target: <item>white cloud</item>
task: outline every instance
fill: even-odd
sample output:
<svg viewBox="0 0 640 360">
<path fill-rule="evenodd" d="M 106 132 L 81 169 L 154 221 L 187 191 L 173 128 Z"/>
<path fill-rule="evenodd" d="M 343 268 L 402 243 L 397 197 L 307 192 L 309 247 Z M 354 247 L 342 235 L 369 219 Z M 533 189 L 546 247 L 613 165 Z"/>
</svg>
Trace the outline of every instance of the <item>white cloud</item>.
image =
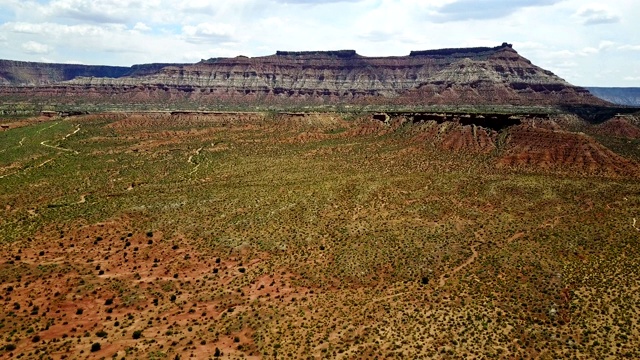
<svg viewBox="0 0 640 360">
<path fill-rule="evenodd" d="M 22 46 L 23 51 L 28 54 L 46 54 L 50 52 L 50 50 L 49 46 L 34 41 L 25 42 Z"/>
<path fill-rule="evenodd" d="M 55 0 L 50 2 L 47 10 L 55 17 L 66 17 L 83 21 L 98 23 L 121 23 L 126 22 L 127 13 L 122 10 L 131 8 L 131 2 L 125 1 L 101 0 L 103 1 L 81 0 Z"/>
<path fill-rule="evenodd" d="M 479 20 L 494 19 L 502 18 L 511 14 L 521 9 L 529 7 L 536 7 L 554 5 L 562 0 L 485 0 L 481 2 L 474 0 L 457 0 L 457 1 L 446 4 L 438 10 L 439 17 L 438 21 L 450 21 L 471 20 L 475 19 Z"/>
<path fill-rule="evenodd" d="M 583 48 L 579 53 L 580 55 L 585 56 L 593 55 L 598 53 L 600 51 L 596 48 L 592 47 L 585 47 L 587 48 Z"/>
<path fill-rule="evenodd" d="M 514 44 L 518 49 L 523 50 L 539 50 L 546 49 L 546 45 L 543 44 L 538 42 L 526 41 L 522 41 Z"/>
<path fill-rule="evenodd" d="M 194 43 L 216 43 L 232 41 L 235 28 L 230 25 L 222 23 L 201 23 L 193 27 L 189 25 L 183 27 L 182 33 L 186 41 Z"/>
<path fill-rule="evenodd" d="M 581 18 L 584 25 L 590 25 L 611 24 L 616 23 L 621 21 L 621 17 L 608 9 L 604 8 L 587 7 L 589 8 L 584 8 L 578 11 L 577 16 Z"/>
<path fill-rule="evenodd" d="M 601 40 L 598 46 L 599 50 L 606 50 L 610 49 L 615 46 L 616 43 L 612 41 L 606 40 Z"/>
<path fill-rule="evenodd" d="M 597 47 L 586 47 L 579 51 L 578 54 L 584 56 L 591 56 L 599 53 L 603 51 L 606 51 L 613 48 L 615 46 L 615 42 L 609 41 L 601 41 Z"/>
<path fill-rule="evenodd" d="M 2 25 L 2 28 L 12 32 L 19 33 L 33 34 L 37 34 L 41 33 L 41 26 L 37 24 L 25 23 L 14 23 L 10 22 Z"/>
<path fill-rule="evenodd" d="M 360 34 L 359 37 L 365 40 L 373 42 L 377 42 L 396 41 L 398 32 L 394 31 L 391 31 L 387 29 L 375 29 Z"/>
<path fill-rule="evenodd" d="M 317 5 L 321 5 L 329 3 L 350 2 L 359 2 L 364 0 L 276 0 L 276 2 L 292 4 L 300 4 Z"/>
<path fill-rule="evenodd" d="M 575 68 L 580 65 L 577 62 L 568 60 L 569 61 L 563 61 L 555 64 L 555 67 L 562 68 Z"/>
<path fill-rule="evenodd" d="M 548 53 L 548 57 L 550 58 L 557 59 L 571 59 L 575 57 L 577 55 L 576 52 L 569 50 L 560 50 L 558 51 L 553 51 Z"/>
<path fill-rule="evenodd" d="M 623 45 L 618 47 L 619 50 L 638 51 L 640 51 L 640 45 Z"/>
<path fill-rule="evenodd" d="M 47 60 L 58 62 L 78 60 L 84 63 L 122 65 L 149 62 L 190 62 L 213 57 L 256 56 L 272 54 L 277 50 L 307 50 L 352 49 L 363 55 L 372 56 L 405 55 L 414 50 L 467 46 L 495 46 L 505 41 L 514 44 L 515 50 L 535 63 L 578 85 L 632 85 L 634 81 L 623 78 L 636 75 L 621 71 L 598 79 L 597 75 L 613 69 L 622 69 L 640 66 L 631 52 L 640 50 L 636 37 L 640 30 L 640 2 L 636 0 L 608 0 L 604 3 L 593 0 L 292 0 L 54 0 L 0 0 L 0 58 L 35 61 L 42 60 L 44 47 L 25 46 L 30 41 L 47 47 Z"/>
<path fill-rule="evenodd" d="M 237 51 L 232 49 L 222 48 L 215 48 L 211 49 L 198 51 L 191 51 L 181 54 L 180 61 L 183 62 L 193 62 L 198 61 L 204 59 L 208 59 L 218 57 L 235 57 L 239 55 Z"/>
<path fill-rule="evenodd" d="M 77 37 L 100 36 L 112 31 L 125 29 L 124 25 L 115 25 L 101 26 L 85 24 L 79 25 L 69 25 L 53 23 L 27 23 L 21 22 L 19 23 L 5 23 L 0 28 L 1 29 L 16 33 L 20 33 L 38 35 L 45 35 L 51 38 L 55 38 L 71 36 Z"/>
<path fill-rule="evenodd" d="M 133 28 L 133 30 L 144 32 L 146 31 L 150 31 L 153 29 L 145 24 L 146 23 L 141 22 L 137 22 Z"/>
</svg>

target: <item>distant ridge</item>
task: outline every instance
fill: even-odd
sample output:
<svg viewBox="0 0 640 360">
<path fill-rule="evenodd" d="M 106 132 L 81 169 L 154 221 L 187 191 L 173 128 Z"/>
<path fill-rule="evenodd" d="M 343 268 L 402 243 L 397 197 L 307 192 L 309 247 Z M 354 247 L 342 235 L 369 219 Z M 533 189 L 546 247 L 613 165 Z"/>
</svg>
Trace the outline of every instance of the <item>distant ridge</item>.
<svg viewBox="0 0 640 360">
<path fill-rule="evenodd" d="M 510 43 L 494 47 L 455 48 L 414 51 L 405 56 L 373 57 L 361 56 L 354 50 L 310 51 L 278 51 L 273 55 L 257 57 L 214 58 L 193 64 L 149 64 L 121 67 L 32 63 L 5 61 L 0 62 L 0 98 L 20 101 L 138 103 L 166 104 L 170 103 L 209 104 L 241 104 L 245 106 L 268 105 L 321 105 L 330 104 L 383 105 L 417 106 L 432 105 L 511 105 L 536 106 L 559 105 L 588 105 L 605 106 L 610 104 L 593 96 L 583 88 L 572 85 L 549 71 L 534 65 L 515 51 Z"/>
<path fill-rule="evenodd" d="M 460 48 L 449 48 L 443 49 L 429 50 L 411 51 L 409 56 L 450 56 L 464 54 L 473 55 L 486 54 L 495 52 L 505 48 L 512 48 L 512 44 L 505 43 L 502 44 L 502 45 L 494 47 L 482 47 Z"/>
<path fill-rule="evenodd" d="M 629 106 L 640 107 L 640 88 L 636 87 L 586 87 L 591 93 L 597 97 L 615 104 Z"/>
<path fill-rule="evenodd" d="M 316 55 L 325 56 L 335 56 L 337 57 L 346 58 L 358 56 L 357 52 L 354 50 L 337 50 L 335 51 L 277 51 L 276 54 L 278 56 L 312 56 Z"/>
<path fill-rule="evenodd" d="M 129 76 L 138 76 L 147 75 L 158 71 L 165 67 L 178 64 L 160 63 L 134 65 L 130 67 L 97 65 L 69 64 L 51 63 L 29 62 L 6 60 L 0 60 L 0 85 L 36 86 L 52 84 L 60 82 L 72 80 L 79 77 L 90 77 L 119 78 Z"/>
</svg>

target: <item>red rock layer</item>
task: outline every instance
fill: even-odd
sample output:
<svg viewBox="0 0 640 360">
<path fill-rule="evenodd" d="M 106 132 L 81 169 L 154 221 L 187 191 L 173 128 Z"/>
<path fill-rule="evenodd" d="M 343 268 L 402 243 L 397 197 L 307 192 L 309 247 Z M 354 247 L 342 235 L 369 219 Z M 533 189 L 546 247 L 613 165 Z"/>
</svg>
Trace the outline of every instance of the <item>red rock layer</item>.
<svg viewBox="0 0 640 360">
<path fill-rule="evenodd" d="M 322 52 L 280 52 L 276 55 L 252 58 L 242 57 L 206 60 L 196 64 L 164 67 L 158 70 L 148 66 L 145 71 L 132 71 L 130 76 L 101 77 L 91 76 L 77 77 L 70 81 L 46 86 L 0 87 L 0 97 L 21 98 L 53 98 L 56 102 L 83 99 L 94 101 L 134 103 L 194 102 L 198 103 L 287 104 L 295 103 L 314 104 L 338 103 L 422 105 L 427 104 L 499 104 L 532 105 L 581 104 L 607 105 L 584 89 L 573 86 L 550 72 L 536 66 L 521 56 L 508 44 L 492 48 L 450 49 L 416 52 L 404 57 L 363 57 L 352 51 Z"/>
<path fill-rule="evenodd" d="M 590 137 L 581 133 L 573 133 L 565 131 L 556 131 L 523 125 L 509 129 L 504 155 L 498 161 L 500 166 L 518 167 L 595 175 L 618 176 L 637 176 L 639 172 L 638 164 L 611 151 Z"/>
<path fill-rule="evenodd" d="M 635 139 L 640 139 L 640 127 L 632 124 L 625 119 L 621 118 L 614 118 L 600 125 L 596 128 L 595 132 L 602 135 L 618 137 L 622 138 Z"/>
</svg>

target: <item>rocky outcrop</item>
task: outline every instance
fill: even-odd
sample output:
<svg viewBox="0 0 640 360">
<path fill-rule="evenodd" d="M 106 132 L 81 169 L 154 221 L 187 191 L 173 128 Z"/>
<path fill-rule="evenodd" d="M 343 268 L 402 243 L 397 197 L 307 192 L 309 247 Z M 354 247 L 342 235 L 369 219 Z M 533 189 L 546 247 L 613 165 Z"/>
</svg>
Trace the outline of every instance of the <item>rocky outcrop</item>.
<svg viewBox="0 0 640 360">
<path fill-rule="evenodd" d="M 254 58 L 244 57 L 210 59 L 188 65 L 156 66 L 148 65 L 119 70 L 118 76 L 82 75 L 46 86 L 34 86 L 0 90 L 6 95 L 18 96 L 22 95 L 65 98 L 72 94 L 91 99 L 106 99 L 110 101 L 164 102 L 169 101 L 189 101 L 205 103 L 234 101 L 246 103 L 304 103 L 315 104 L 338 103 L 420 105 L 427 104 L 504 104 L 527 105 L 583 104 L 604 105 L 604 101 L 596 98 L 584 89 L 573 86 L 550 72 L 536 66 L 519 54 L 507 43 L 494 48 L 479 48 L 414 51 L 409 56 L 395 57 L 364 57 L 351 50 L 319 52 L 297 52 L 279 51 L 274 55 Z"/>
</svg>

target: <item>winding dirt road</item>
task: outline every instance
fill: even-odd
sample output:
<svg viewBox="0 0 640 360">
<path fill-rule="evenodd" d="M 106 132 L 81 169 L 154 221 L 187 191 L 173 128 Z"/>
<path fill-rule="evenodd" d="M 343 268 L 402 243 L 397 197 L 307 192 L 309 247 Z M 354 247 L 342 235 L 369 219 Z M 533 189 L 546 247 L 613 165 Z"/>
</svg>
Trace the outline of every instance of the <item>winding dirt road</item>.
<svg viewBox="0 0 640 360">
<path fill-rule="evenodd" d="M 49 159 L 36 166 L 27 168 L 23 170 L 7 174 L 0 176 L 0 179 L 3 178 L 22 172 L 26 172 L 32 169 L 36 169 L 41 167 L 54 160 L 55 159 Z"/>
<path fill-rule="evenodd" d="M 470 246 L 471 252 L 472 250 L 472 255 L 460 265 L 454 268 L 450 271 L 445 273 L 440 276 L 438 287 L 439 288 L 443 287 L 446 283 L 447 279 L 451 277 L 475 261 L 478 256 L 478 251 L 477 253 L 476 247 L 482 243 L 474 243 Z"/>
<path fill-rule="evenodd" d="M 0 179 L 8 177 L 17 174 L 26 172 L 30 170 L 39 168 L 55 160 L 53 158 L 47 160 L 40 164 L 36 166 L 26 168 L 22 170 L 0 176 Z M 47 144 L 49 142 L 53 140 L 45 140 L 40 143 L 40 145 L 57 150 L 68 152 L 72 152 L 75 154 L 79 154 L 79 152 L 71 149 L 65 148 L 60 147 Z M 74 131 L 64 136 L 61 140 L 62 142 L 80 131 L 80 126 L 79 125 Z M 60 123 L 56 123 L 50 126 L 39 130 L 36 134 L 38 134 L 45 130 L 49 129 L 59 124 Z M 24 141 L 28 138 L 24 137 L 19 141 L 19 146 L 23 146 Z M 2 151 L 3 153 L 6 149 Z"/>
<path fill-rule="evenodd" d="M 476 241 L 469 246 L 473 254 L 468 258 L 461 264 L 449 270 L 444 272 L 440 277 L 437 285 L 435 289 L 428 291 L 429 294 L 433 293 L 436 290 L 442 288 L 451 277 L 459 272 L 474 262 L 478 258 L 479 254 L 476 249 L 480 245 L 484 244 L 486 242 L 484 238 L 477 232 L 475 232 Z M 405 291 L 376 298 L 366 304 L 371 305 L 382 301 L 389 300 L 396 297 L 409 293 Z M 509 240 L 514 240 L 524 235 L 524 233 L 517 233 Z"/>
<path fill-rule="evenodd" d="M 447 279 L 454 275 L 466 267 L 471 264 L 476 260 L 478 256 L 478 251 L 477 253 L 476 247 L 485 243 L 485 239 L 477 232 L 474 233 L 477 241 L 470 245 L 470 248 L 472 252 L 472 255 L 460 265 L 452 269 L 451 271 L 443 273 L 440 277 L 438 287 L 439 288 L 443 287 L 446 283 Z"/>
<path fill-rule="evenodd" d="M 195 154 L 190 156 L 189 157 L 187 161 L 188 161 L 188 163 L 195 165 L 195 168 L 188 174 L 190 175 L 194 174 L 199 168 L 200 167 L 200 163 L 197 163 L 193 161 L 193 157 L 196 156 L 200 155 L 200 154 L 203 149 L 203 147 L 201 147 L 197 149 Z"/>
<path fill-rule="evenodd" d="M 47 144 L 49 142 L 53 140 L 46 140 L 39 143 L 43 146 L 67 152 L 72 152 L 75 154 L 79 154 L 79 152 L 75 150 Z M 66 140 L 66 139 L 80 131 L 80 127 L 79 125 L 75 131 L 64 136 L 61 140 L 62 141 Z"/>
</svg>

